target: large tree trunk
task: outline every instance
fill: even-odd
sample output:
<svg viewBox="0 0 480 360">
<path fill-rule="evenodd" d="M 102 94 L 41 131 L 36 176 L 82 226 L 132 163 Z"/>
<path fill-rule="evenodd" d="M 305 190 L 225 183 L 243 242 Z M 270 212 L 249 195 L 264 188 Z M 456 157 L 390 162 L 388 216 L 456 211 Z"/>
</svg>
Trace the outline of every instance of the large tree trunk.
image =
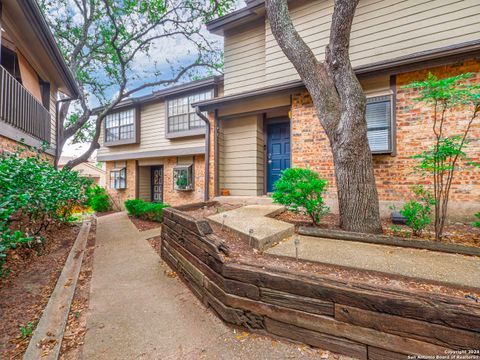
<svg viewBox="0 0 480 360">
<path fill-rule="evenodd" d="M 273 34 L 282 50 L 295 67 L 311 96 L 320 121 L 330 141 L 335 169 L 341 226 L 344 230 L 373 233 L 382 232 L 379 211 L 378 197 L 373 170 L 372 155 L 368 144 L 365 111 L 366 99 L 360 84 L 351 66 L 349 55 L 350 32 L 356 7 L 359 0 L 336 0 L 331 24 L 329 44 L 326 49 L 326 58 L 324 62 L 318 61 L 314 54 L 295 29 L 289 14 L 287 0 L 266 0 L 267 14 Z"/>
</svg>

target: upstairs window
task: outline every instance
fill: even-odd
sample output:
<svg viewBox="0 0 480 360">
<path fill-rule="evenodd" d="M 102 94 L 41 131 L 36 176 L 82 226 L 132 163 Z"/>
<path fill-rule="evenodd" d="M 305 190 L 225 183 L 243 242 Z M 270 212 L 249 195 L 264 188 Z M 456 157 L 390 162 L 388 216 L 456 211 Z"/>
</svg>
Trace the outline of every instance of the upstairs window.
<svg viewBox="0 0 480 360">
<path fill-rule="evenodd" d="M 136 108 L 126 110 L 117 112 L 110 114 L 105 117 L 105 141 L 107 145 L 112 145 L 128 144 L 137 142 L 136 125 Z"/>
<path fill-rule="evenodd" d="M 204 128 L 206 123 L 196 114 L 195 109 L 190 105 L 196 102 L 211 99 L 213 95 L 213 91 L 211 90 L 206 91 L 168 100 L 167 105 L 167 133 L 175 133 L 186 132 L 198 129 Z"/>
<path fill-rule="evenodd" d="M 367 99 L 366 111 L 367 133 L 369 144 L 372 153 L 392 153 L 392 99 L 390 95 L 386 96 L 374 97 Z"/>
</svg>

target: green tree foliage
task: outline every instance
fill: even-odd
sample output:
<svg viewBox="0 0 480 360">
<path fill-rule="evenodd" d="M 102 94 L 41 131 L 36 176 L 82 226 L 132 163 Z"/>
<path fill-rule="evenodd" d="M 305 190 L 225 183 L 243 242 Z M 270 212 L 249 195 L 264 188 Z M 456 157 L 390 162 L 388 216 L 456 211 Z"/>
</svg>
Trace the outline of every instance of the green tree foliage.
<svg viewBox="0 0 480 360">
<path fill-rule="evenodd" d="M 157 89 L 177 82 L 187 75 L 192 76 L 217 72 L 222 63 L 222 56 L 219 45 L 207 39 L 204 29 L 205 22 L 228 12 L 234 4 L 235 0 L 170 0 L 85 0 L 81 1 L 61 0 L 38 0 L 66 61 L 77 80 L 81 91 L 78 101 L 67 101 L 62 104 L 59 114 L 60 120 L 58 149 L 60 153 L 67 139 L 72 138 L 76 142 L 91 142 L 89 149 L 83 155 L 67 164 L 70 168 L 88 159 L 99 146 L 98 141 L 102 122 L 107 113 L 120 102 L 142 90 L 149 88 Z M 97 112 L 92 111 L 97 107 L 102 109 Z M 163 52 L 155 51 L 161 48 Z"/>
<path fill-rule="evenodd" d="M 142 200 L 138 199 L 134 199 L 125 201 L 125 207 L 129 215 L 141 219 L 159 222 L 163 222 L 163 209 L 170 206 L 169 205 L 161 203 L 146 202 Z"/>
<path fill-rule="evenodd" d="M 432 120 L 431 127 L 433 131 L 433 146 L 413 157 L 420 161 L 416 169 L 422 176 L 432 179 L 433 195 L 435 202 L 435 240 L 440 240 L 442 236 L 446 218 L 451 186 L 455 173 L 458 169 L 459 162 L 463 162 L 464 166 L 479 166 L 470 161 L 465 150 L 469 142 L 468 136 L 473 123 L 480 113 L 480 85 L 469 84 L 468 80 L 472 78 L 472 74 L 465 74 L 443 79 L 439 79 L 430 73 L 425 81 L 413 82 L 404 88 L 418 88 L 420 95 L 415 101 L 431 106 L 432 116 L 427 118 Z M 466 123 L 462 133 L 450 135 L 445 133 L 449 124 L 461 122 Z M 466 115 L 459 119 L 456 115 L 460 112 Z"/>
<path fill-rule="evenodd" d="M 104 212 L 108 211 L 112 208 L 110 199 L 105 189 L 105 188 L 98 186 L 94 186 L 87 190 L 87 199 L 88 197 L 87 203 L 94 211 L 99 212 Z"/>
<path fill-rule="evenodd" d="M 413 191 L 418 200 L 412 200 L 405 203 L 399 212 L 405 217 L 407 226 L 411 228 L 413 232 L 413 234 L 419 236 L 425 228 L 427 226 L 431 223 L 432 219 L 433 206 L 435 205 L 435 201 L 431 193 L 423 188 L 423 186 L 414 186 Z"/>
<path fill-rule="evenodd" d="M 0 274 L 2 274 L 2 265 L 9 250 L 20 245 L 41 241 L 41 232 L 47 230 L 50 225 L 56 222 L 66 222 L 75 207 L 80 206 L 86 201 L 86 192 L 91 184 L 91 180 L 80 177 L 78 172 L 65 169 L 57 170 L 34 149 L 29 149 L 35 156 L 25 154 L 26 149 L 19 149 L 14 153 L 4 153 L 0 155 Z"/>
<path fill-rule="evenodd" d="M 317 173 L 309 169 L 295 168 L 290 168 L 283 171 L 281 178 L 275 182 L 274 186 L 275 190 L 272 196 L 274 202 L 284 205 L 290 210 L 296 213 L 305 213 L 310 216 L 314 224 L 318 225 L 322 217 L 329 213 L 329 207 L 324 202 L 323 196 L 328 186 L 327 180 L 321 179 Z"/>
</svg>

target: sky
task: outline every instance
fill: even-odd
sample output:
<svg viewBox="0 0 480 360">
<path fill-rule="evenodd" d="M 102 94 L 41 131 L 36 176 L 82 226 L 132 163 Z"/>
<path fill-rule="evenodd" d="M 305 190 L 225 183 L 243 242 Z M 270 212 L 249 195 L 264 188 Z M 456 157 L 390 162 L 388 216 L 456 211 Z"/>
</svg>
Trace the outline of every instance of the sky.
<svg viewBox="0 0 480 360">
<path fill-rule="evenodd" d="M 174 65 L 179 65 L 191 63 L 192 55 L 188 53 L 192 45 L 182 38 L 164 40 L 157 42 L 150 52 L 151 57 L 142 56 L 137 58 L 133 68 L 133 73 L 141 76 L 143 81 L 148 81 L 152 79 L 149 75 L 149 70 L 153 70 L 153 61 L 156 61 L 157 69 L 162 69 L 163 77 L 168 78 L 172 73 L 172 64 L 166 61 L 168 57 L 172 61 L 172 54 L 175 61 Z M 89 144 L 72 144 L 71 138 L 64 147 L 62 155 L 69 156 L 79 156 L 88 149 Z M 219 49 L 223 48 L 223 39 L 222 37 L 211 34 L 205 29 L 204 35 L 210 41 L 218 43 Z M 151 93 L 153 89 L 147 89 L 137 93 L 133 97 L 145 95 Z M 237 9 L 246 5 L 242 0 L 238 0 L 235 8 Z M 188 78 L 181 81 L 179 83 L 188 81 Z"/>
</svg>

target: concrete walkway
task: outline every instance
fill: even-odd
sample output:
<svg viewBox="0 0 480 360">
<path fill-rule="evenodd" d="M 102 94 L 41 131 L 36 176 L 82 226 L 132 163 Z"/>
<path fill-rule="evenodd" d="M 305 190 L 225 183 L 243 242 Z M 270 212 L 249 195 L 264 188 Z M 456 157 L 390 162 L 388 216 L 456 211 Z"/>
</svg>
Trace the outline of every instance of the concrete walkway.
<svg viewBox="0 0 480 360">
<path fill-rule="evenodd" d="M 98 218 L 97 227 L 97 239 L 94 259 L 89 312 L 87 320 L 87 329 L 83 355 L 84 359 L 250 359 L 348 359 L 296 344 L 276 341 L 270 338 L 255 335 L 232 329 L 223 324 L 218 318 L 203 306 L 179 280 L 168 276 L 170 270 L 144 239 L 148 236 L 139 232 L 123 212 Z"/>
<path fill-rule="evenodd" d="M 225 212 L 213 215 L 208 219 L 228 228 L 239 236 L 250 242 L 251 246 L 257 249 L 262 250 L 266 249 L 270 244 L 280 241 L 294 234 L 294 225 L 271 218 L 277 214 L 281 213 L 286 209 L 282 206 L 273 204 L 267 205 L 256 205 L 249 205 Z"/>
<path fill-rule="evenodd" d="M 300 242 L 298 246 L 298 255 L 300 259 L 366 270 L 371 270 L 454 285 L 464 287 L 471 287 L 480 289 L 480 257 L 451 254 L 420 249 L 414 249 L 357 242 L 304 236 L 297 236 Z M 295 257 L 295 249 L 294 238 L 290 238 L 265 251 L 270 254 Z"/>
</svg>

